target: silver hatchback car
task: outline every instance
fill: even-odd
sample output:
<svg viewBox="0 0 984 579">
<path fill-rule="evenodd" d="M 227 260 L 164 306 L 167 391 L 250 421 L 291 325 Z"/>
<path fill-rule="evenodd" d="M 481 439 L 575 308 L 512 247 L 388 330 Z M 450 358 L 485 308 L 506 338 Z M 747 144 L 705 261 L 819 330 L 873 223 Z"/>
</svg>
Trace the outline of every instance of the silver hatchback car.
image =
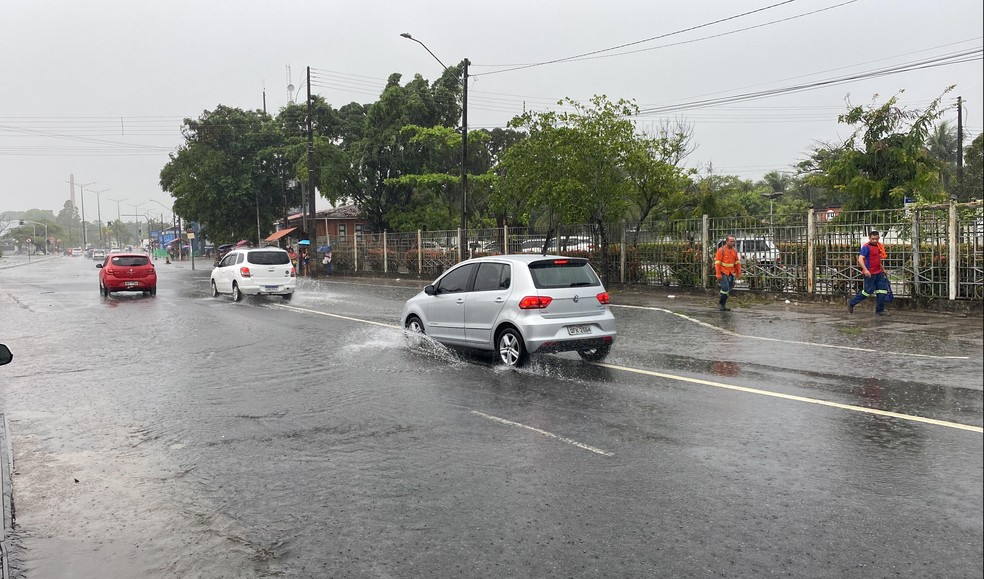
<svg viewBox="0 0 984 579">
<path fill-rule="evenodd" d="M 401 324 L 409 332 L 422 333 L 443 344 L 495 351 L 500 361 L 509 366 L 520 366 L 531 353 L 575 351 L 586 361 L 600 361 L 607 356 L 616 336 L 615 321 L 609 307 L 610 298 L 599 278 L 584 258 L 535 255 L 502 255 L 477 258 L 460 262 L 406 303 L 401 316 Z"/>
</svg>

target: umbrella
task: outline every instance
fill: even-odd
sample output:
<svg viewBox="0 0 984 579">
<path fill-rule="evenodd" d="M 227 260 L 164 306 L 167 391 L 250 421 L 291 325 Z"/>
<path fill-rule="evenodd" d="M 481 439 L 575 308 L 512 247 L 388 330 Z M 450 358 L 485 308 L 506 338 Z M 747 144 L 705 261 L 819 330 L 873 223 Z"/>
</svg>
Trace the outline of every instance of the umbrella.
<svg viewBox="0 0 984 579">
<path fill-rule="evenodd" d="M 320 253 L 331 253 L 332 249 L 330 245 L 324 245 L 319 247 L 318 246 L 317 251 Z"/>
<path fill-rule="evenodd" d="M 240 241 L 236 243 L 235 247 L 240 248 L 238 247 L 243 247 L 248 245 L 251 243 L 247 240 L 240 240 Z"/>
<path fill-rule="evenodd" d="M 309 246 L 311 242 L 309 241 L 311 240 L 300 240 L 298 243 L 298 245 L 307 245 Z"/>
</svg>

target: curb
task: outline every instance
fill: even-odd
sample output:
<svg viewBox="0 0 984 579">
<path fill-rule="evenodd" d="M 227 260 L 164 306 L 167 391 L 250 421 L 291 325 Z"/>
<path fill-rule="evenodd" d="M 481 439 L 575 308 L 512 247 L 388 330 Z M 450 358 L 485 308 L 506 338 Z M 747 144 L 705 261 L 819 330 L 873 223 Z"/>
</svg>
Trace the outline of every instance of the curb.
<svg viewBox="0 0 984 579">
<path fill-rule="evenodd" d="M 0 413 L 0 485 L 2 485 L 2 501 L 0 501 L 0 513 L 3 519 L 3 527 L 0 536 L 0 579 L 9 578 L 8 557 L 8 540 L 11 536 L 12 531 L 13 511 L 12 486 L 11 476 L 12 472 L 12 454 L 8 435 L 8 427 L 7 418 L 5 414 Z"/>
</svg>

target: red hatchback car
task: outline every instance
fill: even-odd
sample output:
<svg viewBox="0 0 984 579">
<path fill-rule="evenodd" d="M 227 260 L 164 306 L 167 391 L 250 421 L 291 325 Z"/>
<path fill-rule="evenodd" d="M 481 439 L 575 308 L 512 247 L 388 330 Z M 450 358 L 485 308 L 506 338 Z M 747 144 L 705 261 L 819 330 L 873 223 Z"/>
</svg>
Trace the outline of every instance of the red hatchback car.
<svg viewBox="0 0 984 579">
<path fill-rule="evenodd" d="M 156 296 L 157 278 L 156 271 L 148 255 L 140 253 L 109 253 L 104 262 L 96 265 L 99 270 L 99 285 L 101 294 L 106 298 L 111 292 L 126 291 L 140 291 L 147 295 Z"/>
</svg>

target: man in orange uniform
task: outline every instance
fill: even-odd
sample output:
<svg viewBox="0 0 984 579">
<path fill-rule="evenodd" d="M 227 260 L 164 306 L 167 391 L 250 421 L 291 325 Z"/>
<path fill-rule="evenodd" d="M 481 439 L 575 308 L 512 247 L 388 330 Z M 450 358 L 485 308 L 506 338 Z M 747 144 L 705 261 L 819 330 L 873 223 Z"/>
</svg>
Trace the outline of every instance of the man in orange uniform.
<svg viewBox="0 0 984 579">
<path fill-rule="evenodd" d="M 718 309 L 721 311 L 731 311 L 726 305 L 729 294 L 735 283 L 741 277 L 741 266 L 738 254 L 735 248 L 735 236 L 728 235 L 723 245 L 719 247 L 715 256 L 715 269 L 716 277 L 720 286 L 720 296 Z"/>
</svg>

